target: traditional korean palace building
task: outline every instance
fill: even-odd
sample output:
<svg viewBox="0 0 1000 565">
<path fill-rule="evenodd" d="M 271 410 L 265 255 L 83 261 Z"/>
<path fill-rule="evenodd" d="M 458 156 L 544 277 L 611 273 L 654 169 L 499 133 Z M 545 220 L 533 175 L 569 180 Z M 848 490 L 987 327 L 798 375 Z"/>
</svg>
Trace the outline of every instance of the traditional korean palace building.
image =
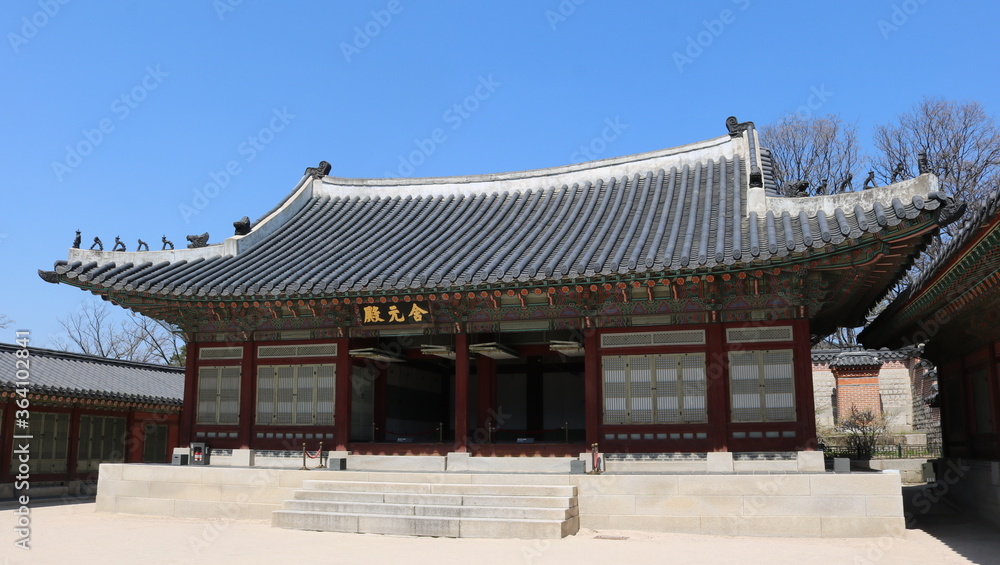
<svg viewBox="0 0 1000 565">
<path fill-rule="evenodd" d="M 1000 526 L 1000 370 L 1000 192 L 996 192 L 966 217 L 954 236 L 931 265 L 859 336 L 868 347 L 899 347 L 921 345 L 924 356 L 936 364 L 940 398 L 941 421 L 945 454 L 949 459 L 938 471 L 939 479 L 948 472 L 950 494 L 957 494 L 971 507 L 976 508 Z"/>
<path fill-rule="evenodd" d="M 184 383 L 182 368 L 108 359 L 87 355 L 0 343 L 0 500 L 10 498 L 17 492 L 33 496 L 85 493 L 97 481 L 99 464 L 108 462 L 161 463 L 169 461 L 171 445 L 177 445 Z"/>
<path fill-rule="evenodd" d="M 863 191 L 817 197 L 786 197 L 775 186 L 769 152 L 760 147 L 753 124 L 729 118 L 724 136 L 675 148 L 593 162 L 515 173 L 423 179 L 353 179 L 330 176 L 328 163 L 310 169 L 274 209 L 222 242 L 176 250 L 96 251 L 75 248 L 41 278 L 87 290 L 128 309 L 181 326 L 190 340 L 179 445 L 202 440 L 219 449 L 288 450 L 319 446 L 361 454 L 577 455 L 597 443 L 602 451 L 628 453 L 795 451 L 813 449 L 815 428 L 810 346 L 839 326 L 859 324 L 957 208 L 930 174 Z"/>
</svg>

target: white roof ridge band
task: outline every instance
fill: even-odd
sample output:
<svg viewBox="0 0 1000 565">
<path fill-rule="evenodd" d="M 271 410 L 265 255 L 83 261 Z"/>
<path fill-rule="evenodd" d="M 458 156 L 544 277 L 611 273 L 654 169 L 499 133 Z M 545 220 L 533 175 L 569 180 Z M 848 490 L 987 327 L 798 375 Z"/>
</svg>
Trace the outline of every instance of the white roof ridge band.
<svg viewBox="0 0 1000 565">
<path fill-rule="evenodd" d="M 699 164 L 723 158 L 730 159 L 737 154 L 745 158 L 745 150 L 742 136 L 732 137 L 726 135 L 704 141 L 643 153 L 554 167 L 511 172 L 439 177 L 397 178 L 349 178 L 326 176 L 318 187 L 323 195 L 338 196 L 411 196 L 490 193 L 511 190 L 532 190 L 556 188 L 581 182 L 580 173 L 589 173 L 586 180 L 608 179 L 612 177 L 631 177 L 638 173 L 655 172 L 659 169 L 681 168 L 686 164 Z"/>
</svg>

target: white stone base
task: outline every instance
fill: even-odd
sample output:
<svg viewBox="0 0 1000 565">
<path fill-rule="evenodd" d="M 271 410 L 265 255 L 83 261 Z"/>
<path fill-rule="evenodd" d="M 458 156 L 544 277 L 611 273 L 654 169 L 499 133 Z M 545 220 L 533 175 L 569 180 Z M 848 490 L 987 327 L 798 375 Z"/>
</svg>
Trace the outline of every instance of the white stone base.
<svg viewBox="0 0 1000 565">
<path fill-rule="evenodd" d="M 905 527 L 899 474 L 857 473 L 719 474 L 614 474 L 590 475 L 550 473 L 445 472 L 407 471 L 301 471 L 281 469 L 124 464 L 101 464 L 97 501 L 98 511 L 201 518 L 227 518 L 245 520 L 271 520 L 272 514 L 308 480 L 386 484 L 386 493 L 402 483 L 415 483 L 411 493 L 486 495 L 496 491 L 495 485 L 564 485 L 577 487 L 580 528 L 736 535 L 808 537 L 856 537 L 903 536 Z M 993 471 L 987 463 L 965 474 L 988 486 Z M 469 458 L 469 462 L 500 464 L 503 460 L 548 458 Z M 379 461 L 382 466 L 404 466 L 404 462 Z M 359 484 L 359 491 L 379 491 Z"/>
</svg>

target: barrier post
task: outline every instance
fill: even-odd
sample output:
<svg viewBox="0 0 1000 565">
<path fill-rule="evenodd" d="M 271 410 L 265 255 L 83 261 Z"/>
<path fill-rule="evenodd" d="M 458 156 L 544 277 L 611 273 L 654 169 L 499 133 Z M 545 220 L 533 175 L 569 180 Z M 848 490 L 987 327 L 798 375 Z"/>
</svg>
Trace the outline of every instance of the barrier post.
<svg viewBox="0 0 1000 565">
<path fill-rule="evenodd" d="M 315 468 L 322 468 L 323 466 L 323 442 L 319 442 L 319 450 L 317 454 L 318 464 Z"/>
</svg>

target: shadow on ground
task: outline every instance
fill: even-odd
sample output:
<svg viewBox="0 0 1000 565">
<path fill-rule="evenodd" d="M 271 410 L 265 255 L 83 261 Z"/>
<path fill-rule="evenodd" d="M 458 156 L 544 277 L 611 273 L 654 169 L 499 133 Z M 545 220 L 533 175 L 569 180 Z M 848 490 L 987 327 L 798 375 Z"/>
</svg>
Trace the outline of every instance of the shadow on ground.
<svg viewBox="0 0 1000 565">
<path fill-rule="evenodd" d="M 983 565 L 1000 565 L 1000 528 L 977 515 L 960 507 L 942 494 L 947 490 L 933 482 L 925 485 L 904 486 L 903 491 L 904 510 L 907 520 L 907 528 L 920 530 L 937 539 L 968 560 Z"/>
<path fill-rule="evenodd" d="M 39 498 L 30 497 L 29 502 L 30 508 L 76 504 L 94 503 L 96 499 L 96 495 L 81 495 L 77 496 L 71 495 L 67 495 L 59 497 Z M 17 500 L 10 499 L 0 500 L 0 511 L 7 510 L 14 510 L 21 507 Z"/>
</svg>

